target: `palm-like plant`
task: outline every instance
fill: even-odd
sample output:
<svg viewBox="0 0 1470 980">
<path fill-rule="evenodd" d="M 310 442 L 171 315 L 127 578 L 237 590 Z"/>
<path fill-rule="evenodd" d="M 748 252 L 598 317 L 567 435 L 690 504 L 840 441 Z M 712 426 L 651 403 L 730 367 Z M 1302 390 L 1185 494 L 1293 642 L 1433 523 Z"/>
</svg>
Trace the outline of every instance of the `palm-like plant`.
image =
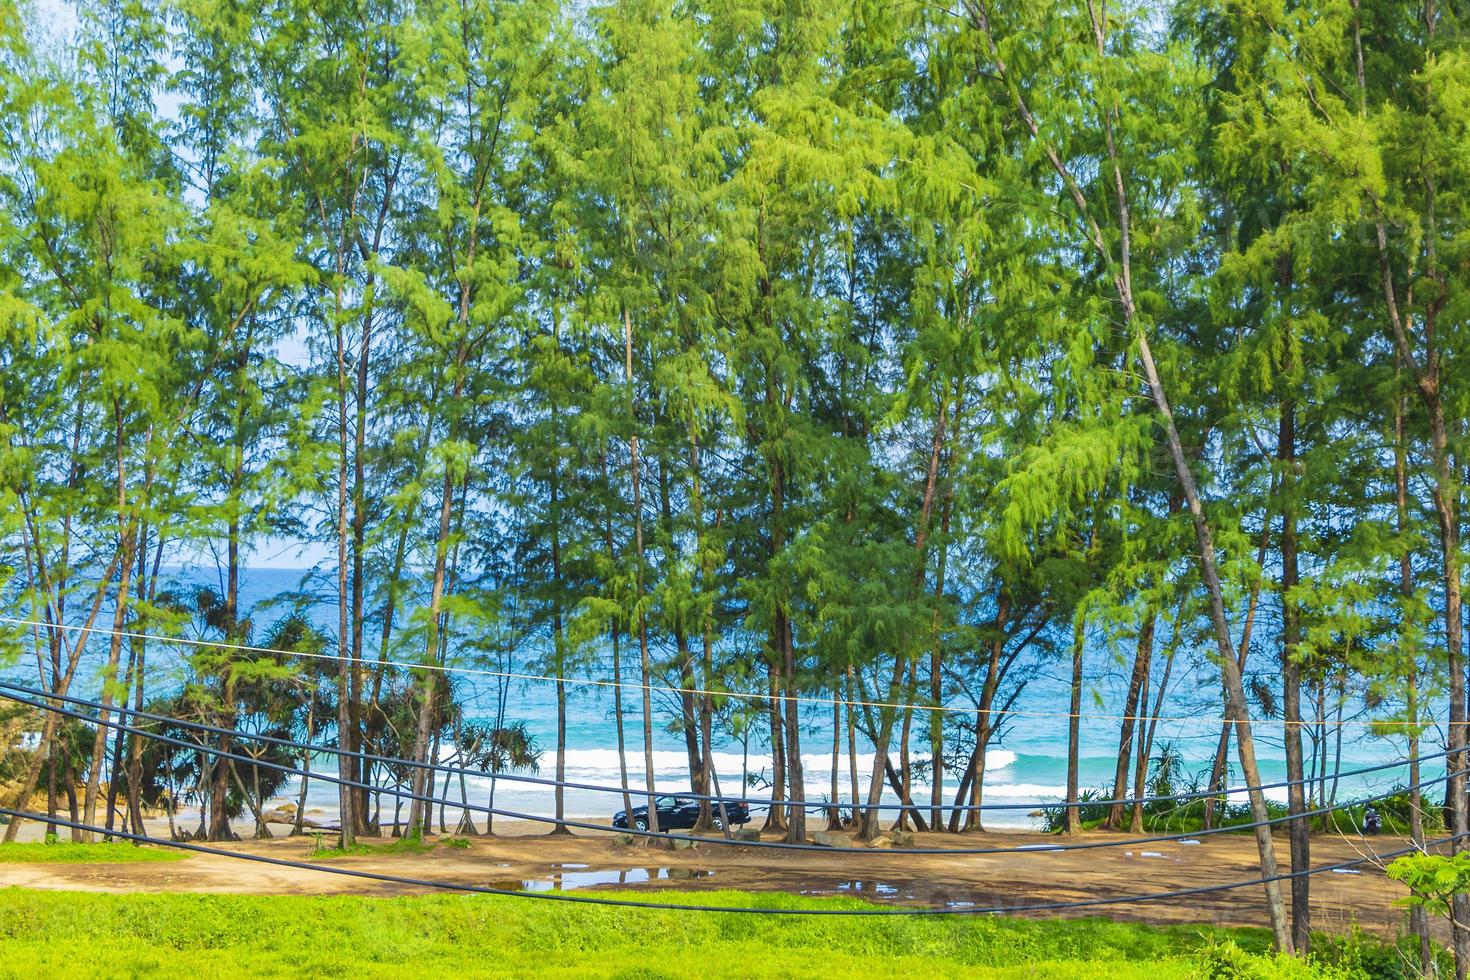
<svg viewBox="0 0 1470 980">
<path fill-rule="evenodd" d="M 459 737 L 459 746 L 467 766 L 492 775 L 488 807 L 493 812 L 497 779 L 493 777 L 501 773 L 522 771 L 534 774 L 538 772 L 541 750 L 523 720 L 500 726 L 471 723 L 462 727 Z M 461 823 L 461 828 L 474 832 L 467 809 Z M 486 834 L 493 833 L 493 813 L 487 813 Z M 463 778 L 461 773 L 461 794 L 465 793 Z"/>
</svg>

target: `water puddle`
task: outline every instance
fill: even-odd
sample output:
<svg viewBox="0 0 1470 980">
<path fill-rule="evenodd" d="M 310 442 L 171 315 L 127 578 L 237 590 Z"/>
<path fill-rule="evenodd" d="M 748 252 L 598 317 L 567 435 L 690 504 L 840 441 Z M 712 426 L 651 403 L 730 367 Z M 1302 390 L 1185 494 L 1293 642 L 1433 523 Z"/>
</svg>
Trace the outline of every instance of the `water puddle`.
<svg viewBox="0 0 1470 980">
<path fill-rule="evenodd" d="M 566 891 L 597 887 L 645 883 L 657 880 L 694 880 L 715 877 L 713 870 L 662 867 L 658 868 L 634 868 L 622 870 L 558 870 L 546 877 L 514 880 L 501 880 L 489 882 L 489 886 L 497 889 L 536 892 L 559 890 Z M 572 869 L 587 868 L 586 864 L 569 864 L 553 865 L 557 869 Z"/>
<path fill-rule="evenodd" d="M 899 895 L 899 887 L 884 881 L 868 879 L 870 880 L 850 880 L 839 882 L 832 888 L 814 888 L 801 890 L 799 894 L 816 896 L 853 894 L 878 896 L 891 898 Z M 905 899 L 913 896 L 905 894 Z"/>
</svg>

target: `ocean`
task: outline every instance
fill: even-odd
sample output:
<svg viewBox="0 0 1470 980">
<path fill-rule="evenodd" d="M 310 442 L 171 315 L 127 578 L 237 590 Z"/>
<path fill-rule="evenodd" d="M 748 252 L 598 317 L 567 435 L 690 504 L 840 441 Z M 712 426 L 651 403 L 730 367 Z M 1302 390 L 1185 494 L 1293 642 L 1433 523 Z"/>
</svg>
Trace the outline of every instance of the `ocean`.
<svg viewBox="0 0 1470 980">
<path fill-rule="evenodd" d="M 1040 658 L 1024 667 L 1030 676 L 998 741 L 994 742 L 986 760 L 985 803 L 1015 807 L 986 813 L 987 827 L 1035 828 L 1034 808 L 1061 799 L 1065 792 L 1069 663 Z M 612 688 L 569 685 L 566 780 L 608 787 L 608 792 L 566 789 L 565 812 L 569 819 L 607 818 L 621 807 Z M 1184 781 L 1208 771 L 1220 731 L 1217 673 L 1204 658 L 1180 655 L 1155 735 L 1155 747 L 1170 745 L 1183 761 Z M 1114 654 L 1100 644 L 1088 652 L 1080 772 L 1082 787 L 1111 787 L 1125 689 L 1128 648 Z M 746 745 L 716 730 L 714 759 L 724 795 L 758 801 L 769 798 L 770 755 L 758 722 Z M 540 778 L 555 774 L 556 706 L 553 684 L 541 680 L 512 680 L 504 721 L 525 723 L 541 751 Z M 802 707 L 802 745 L 808 800 L 815 803 L 829 799 L 831 786 L 832 708 L 824 703 Z M 257 638 L 279 613 L 266 600 L 301 587 L 305 571 L 256 567 L 242 574 L 242 608 L 254 611 Z M 660 793 L 690 790 L 683 737 L 668 730 L 671 710 L 655 696 L 655 782 Z M 1344 728 L 1340 769 L 1348 770 L 1403 760 L 1404 740 L 1373 736 L 1364 724 Z M 493 780 L 496 809 L 543 818 L 553 813 L 553 787 L 502 777 Z M 636 794 L 643 781 L 640 691 L 635 688 L 624 693 L 629 786 Z M 459 686 L 469 720 L 493 721 L 499 680 L 489 676 L 463 675 Z M 1279 722 L 1257 725 L 1261 776 L 1269 783 L 1286 778 Z M 1396 768 L 1341 781 L 1338 799 L 1389 791 L 1407 780 L 1406 768 Z M 150 689 L 158 691 L 178 681 L 183 648 L 153 644 L 149 656 Z M 96 695 L 96 669 L 105 655 L 105 638 L 94 636 L 74 692 Z M 329 820 L 336 806 L 336 787 L 316 780 L 309 788 L 308 805 Z M 30 684 L 36 680 L 35 661 L 28 656 L 0 672 L 9 680 Z M 177 583 L 215 584 L 214 570 L 174 569 L 169 576 Z M 334 594 L 310 613 L 323 629 L 335 633 L 336 611 Z M 471 803 L 487 805 L 492 788 L 489 776 L 467 779 Z M 844 731 L 837 789 L 844 802 L 852 797 Z M 873 759 L 859 734 L 858 773 L 864 789 Z M 637 647 L 624 647 L 624 681 L 637 680 Z M 915 759 L 927 758 L 927 745 L 916 722 L 912 751 Z M 513 673 L 537 674 L 523 652 L 512 666 Z M 274 802 L 294 801 L 298 786 L 291 783 Z M 921 805 L 929 799 L 929 787 L 918 785 L 913 796 Z M 1425 764 L 1425 779 L 1444 771 L 1431 760 Z M 952 797 L 957 775 L 946 775 L 947 795 Z M 579 676 L 606 678 L 595 665 Z M 1257 651 L 1263 669 L 1274 652 Z M 1285 789 L 1267 791 L 1271 798 L 1284 801 Z M 325 758 L 313 764 L 318 771 L 331 771 Z M 742 773 L 756 777 L 742 786 Z M 884 802 L 898 802 L 890 790 Z"/>
</svg>

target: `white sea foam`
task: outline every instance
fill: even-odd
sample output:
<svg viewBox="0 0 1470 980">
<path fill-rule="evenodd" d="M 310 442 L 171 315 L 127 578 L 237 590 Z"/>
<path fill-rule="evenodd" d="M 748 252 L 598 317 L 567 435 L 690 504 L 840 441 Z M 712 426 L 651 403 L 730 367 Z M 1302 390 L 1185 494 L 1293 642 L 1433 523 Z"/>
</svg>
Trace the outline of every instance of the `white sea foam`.
<svg viewBox="0 0 1470 980">
<path fill-rule="evenodd" d="M 566 771 L 617 773 L 619 765 L 616 749 L 598 748 L 592 749 L 570 748 L 565 753 Z M 722 773 L 740 773 L 743 766 L 751 772 L 769 770 L 773 764 L 771 756 L 763 752 L 752 752 L 747 756 L 741 753 L 725 750 L 712 753 L 713 764 Z M 652 760 L 655 773 L 670 771 L 688 771 L 688 756 L 684 751 L 666 749 L 653 751 Z M 986 754 L 986 773 L 997 773 L 1015 763 L 1017 754 L 1007 749 L 993 749 Z M 802 753 L 803 768 L 807 773 L 817 774 L 830 771 L 832 760 L 831 753 Z M 630 773 L 642 773 L 645 761 L 642 751 L 630 747 L 626 754 L 626 764 Z M 874 753 L 858 753 L 855 758 L 860 776 L 866 778 L 871 772 L 875 758 Z M 555 766 L 555 751 L 544 750 L 541 757 L 543 771 Z M 839 772 L 850 770 L 849 756 L 842 752 L 838 757 Z M 453 748 L 441 750 L 441 760 L 447 762 L 453 758 Z M 927 761 L 928 756 L 916 756 L 915 761 Z"/>
</svg>

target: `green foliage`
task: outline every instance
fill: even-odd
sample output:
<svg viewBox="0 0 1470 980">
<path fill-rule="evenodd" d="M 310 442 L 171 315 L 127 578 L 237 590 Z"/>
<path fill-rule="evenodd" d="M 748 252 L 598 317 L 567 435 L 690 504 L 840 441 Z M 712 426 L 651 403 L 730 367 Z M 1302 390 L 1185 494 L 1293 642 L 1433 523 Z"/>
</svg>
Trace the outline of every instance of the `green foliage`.
<svg viewBox="0 0 1470 980">
<path fill-rule="evenodd" d="M 370 844 L 357 842 L 344 847 L 340 843 L 328 844 L 323 833 L 313 834 L 313 847 L 308 853 L 308 860 L 314 860 L 380 854 L 417 856 L 432 852 L 441 842 L 453 847 L 468 846 L 468 842 L 455 838 L 427 841 L 417 832 L 412 832 L 384 844 Z M 459 840 L 458 844 L 449 842 L 453 840 Z"/>
<path fill-rule="evenodd" d="M 838 695 L 885 706 L 848 712 L 863 754 L 913 756 L 914 741 L 945 762 L 950 792 L 981 742 L 1002 739 L 1030 681 L 1075 643 L 1079 694 L 1100 705 L 1121 657 L 1136 656 L 1143 715 L 1182 691 L 1197 720 L 1219 714 L 1220 654 L 1251 627 L 1247 677 L 1234 693 L 1268 729 L 1301 704 L 1314 772 L 1342 756 L 1329 732 L 1337 719 L 1424 752 L 1461 677 L 1458 587 L 1470 393 L 1470 103 L 1463 11 L 1398 1 L 931 4 L 470 0 L 396 5 L 382 0 L 81 0 L 74 34 L 45 39 L 31 8 L 0 0 L 0 600 L 40 626 L 0 633 L 0 662 L 32 664 L 44 680 L 218 726 L 424 760 L 439 752 L 487 773 L 550 769 L 552 747 L 515 719 L 516 674 L 603 681 L 639 659 L 639 683 L 700 691 L 685 698 L 650 695 L 641 725 L 690 737 L 691 759 L 727 736 L 747 745 L 791 739 L 792 783 L 814 712 L 766 712 L 769 694 Z M 196 805 L 222 823 L 256 808 L 285 785 L 271 764 L 311 762 L 310 752 L 261 753 L 231 769 L 191 748 L 127 745 L 130 772 L 104 773 L 143 802 Z M 289 595 L 243 608 L 241 571 L 284 543 L 325 555 Z M 106 731 L 67 724 L 50 752 L 97 795 L 104 771 L 111 768 Z M 478 666 L 498 677 L 493 719 L 472 717 L 464 691 L 431 667 Z M 1143 732 L 1149 789 L 1184 788 L 1179 755 Z M 1196 827 L 1205 804 L 1148 808 L 1151 830 Z M 215 558 L 218 582 L 170 583 L 167 569 Z M 0 780 L 25 776 L 33 757 L 6 739 Z M 366 774 L 407 785 L 416 774 L 399 762 Z M 1380 806 L 1389 830 L 1409 813 L 1399 800 Z M 1086 745 L 1118 732 L 1089 718 Z"/>
<path fill-rule="evenodd" d="M 1435 914 L 1449 915 L 1451 898 L 1470 890 L 1470 855 L 1461 852 L 1451 855 L 1423 853 L 1406 855 L 1396 859 L 1389 865 L 1387 872 L 1390 877 L 1404 884 L 1410 891 L 1410 896 L 1400 901 L 1402 905 L 1422 907 Z"/>
</svg>

